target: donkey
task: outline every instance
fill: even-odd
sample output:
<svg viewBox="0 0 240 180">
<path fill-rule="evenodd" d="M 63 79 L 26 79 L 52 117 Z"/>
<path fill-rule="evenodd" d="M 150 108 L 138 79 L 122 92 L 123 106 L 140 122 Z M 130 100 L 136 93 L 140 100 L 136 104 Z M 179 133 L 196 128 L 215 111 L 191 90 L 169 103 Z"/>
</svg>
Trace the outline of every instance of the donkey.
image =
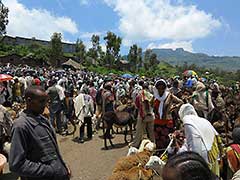
<svg viewBox="0 0 240 180">
<path fill-rule="evenodd" d="M 126 111 L 119 112 L 115 112 L 111 111 L 112 112 L 105 112 L 102 118 L 103 123 L 103 127 L 104 143 L 105 149 L 108 149 L 107 144 L 107 139 L 109 139 L 109 141 L 112 147 L 114 147 L 114 146 L 111 140 L 111 134 L 110 132 L 113 127 L 114 126 L 122 128 L 125 127 L 124 138 L 125 142 L 128 143 L 127 139 L 128 129 L 129 126 L 130 130 L 131 140 L 133 140 L 132 126 L 134 119 L 131 113 L 130 113 Z M 105 130 L 106 127 L 106 132 Z"/>
</svg>

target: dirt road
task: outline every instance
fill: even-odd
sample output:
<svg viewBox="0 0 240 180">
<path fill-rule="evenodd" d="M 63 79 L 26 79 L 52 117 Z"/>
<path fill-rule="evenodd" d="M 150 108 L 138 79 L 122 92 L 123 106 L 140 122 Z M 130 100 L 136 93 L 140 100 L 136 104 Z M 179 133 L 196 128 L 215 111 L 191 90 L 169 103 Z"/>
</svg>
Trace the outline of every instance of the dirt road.
<svg viewBox="0 0 240 180">
<path fill-rule="evenodd" d="M 68 136 L 64 137 L 62 136 L 58 136 L 58 141 L 60 148 L 60 150 L 66 163 L 70 166 L 73 175 L 72 180 L 106 180 L 109 175 L 111 175 L 112 170 L 117 159 L 121 157 L 126 155 L 128 148 L 126 144 L 124 144 L 124 136 L 121 134 L 117 134 L 113 140 L 113 143 L 117 146 L 113 149 L 105 150 L 103 148 L 103 140 L 101 137 L 103 131 L 99 131 L 99 134 L 94 134 L 93 139 L 89 141 L 85 141 L 83 144 L 76 142 L 73 136 Z M 15 180 L 17 179 L 13 174 L 8 172 L 8 167 L 6 167 L 3 176 L 0 176 L 0 180 Z M 77 132 L 75 136 L 79 135 Z"/>
<path fill-rule="evenodd" d="M 127 154 L 128 149 L 124 141 L 124 136 L 120 134 L 116 135 L 113 141 L 116 146 L 114 149 L 104 150 L 103 147 L 103 139 L 98 136 L 103 134 L 100 133 L 99 134 L 95 134 L 92 140 L 87 141 L 83 144 L 79 144 L 75 142 L 72 138 L 66 137 L 59 137 L 59 143 L 61 151 L 65 160 L 70 166 L 73 176 L 72 180 L 106 180 L 111 173 L 115 163 L 118 158 Z"/>
</svg>

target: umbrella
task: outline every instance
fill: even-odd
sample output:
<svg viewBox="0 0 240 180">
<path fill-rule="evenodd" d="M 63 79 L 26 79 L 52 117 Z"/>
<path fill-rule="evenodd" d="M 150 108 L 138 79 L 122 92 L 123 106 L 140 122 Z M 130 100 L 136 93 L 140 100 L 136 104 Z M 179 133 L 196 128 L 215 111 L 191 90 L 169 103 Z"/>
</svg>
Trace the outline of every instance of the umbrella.
<svg viewBox="0 0 240 180">
<path fill-rule="evenodd" d="M 179 79 L 180 77 L 181 76 L 177 75 L 172 78 L 174 79 Z"/>
<path fill-rule="evenodd" d="M 13 77 L 9 75 L 5 74 L 0 74 L 0 82 L 11 80 L 13 79 Z"/>
<path fill-rule="evenodd" d="M 199 80 L 203 82 L 206 82 L 207 80 L 207 79 L 203 77 L 202 76 Z"/>
<path fill-rule="evenodd" d="M 130 74 L 124 74 L 120 77 L 125 78 L 132 78 L 134 77 Z"/>
<path fill-rule="evenodd" d="M 183 75 L 186 76 L 197 76 L 197 73 L 195 71 L 191 70 L 188 70 L 184 71 Z"/>
</svg>

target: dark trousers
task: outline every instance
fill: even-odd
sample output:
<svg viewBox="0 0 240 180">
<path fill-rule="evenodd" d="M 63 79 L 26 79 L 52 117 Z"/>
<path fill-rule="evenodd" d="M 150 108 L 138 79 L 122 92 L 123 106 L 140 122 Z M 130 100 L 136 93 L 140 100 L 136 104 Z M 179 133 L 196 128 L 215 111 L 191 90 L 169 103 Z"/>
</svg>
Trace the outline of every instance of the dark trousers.
<svg viewBox="0 0 240 180">
<path fill-rule="evenodd" d="M 84 137 L 84 132 L 85 124 L 87 124 L 87 136 L 88 138 L 92 138 L 92 118 L 90 117 L 85 117 L 84 119 L 84 123 L 81 125 L 80 130 L 80 139 L 83 139 Z"/>
<path fill-rule="evenodd" d="M 62 119 L 61 114 L 62 110 L 60 110 L 55 113 L 51 112 L 51 109 L 50 112 L 50 119 L 51 123 L 53 126 L 54 128 L 55 126 L 55 117 L 56 119 L 56 129 L 59 131 L 61 131 L 62 127 L 62 121 L 61 117 Z"/>
</svg>

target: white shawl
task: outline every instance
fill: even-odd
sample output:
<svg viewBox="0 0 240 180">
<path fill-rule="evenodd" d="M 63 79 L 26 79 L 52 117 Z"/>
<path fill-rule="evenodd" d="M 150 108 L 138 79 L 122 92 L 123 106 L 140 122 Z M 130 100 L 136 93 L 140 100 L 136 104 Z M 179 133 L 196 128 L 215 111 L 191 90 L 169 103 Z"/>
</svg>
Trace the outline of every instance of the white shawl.
<svg viewBox="0 0 240 180">
<path fill-rule="evenodd" d="M 181 120 L 182 120 L 184 125 L 190 125 L 194 127 L 201 137 L 204 144 L 207 150 L 207 151 L 211 150 L 214 139 L 215 136 L 218 135 L 218 134 L 214 128 L 209 121 L 205 119 L 198 116 L 194 108 L 191 104 L 186 104 L 182 105 L 179 111 L 179 115 Z"/>
<path fill-rule="evenodd" d="M 54 86 L 56 87 L 59 97 L 61 101 L 65 98 L 65 94 L 64 93 L 65 89 L 61 86 L 59 85 Z"/>
<path fill-rule="evenodd" d="M 82 112 L 83 108 L 85 105 L 84 94 L 80 93 L 82 94 L 80 94 L 74 99 L 74 103 L 75 115 L 79 121 L 79 125 L 81 126 L 83 124 L 84 120 L 84 114 Z"/>
<path fill-rule="evenodd" d="M 160 98 L 160 96 L 156 87 L 154 87 L 153 90 L 154 95 L 156 99 L 160 101 L 159 109 L 158 110 L 160 118 L 161 119 L 163 115 L 163 111 L 164 103 L 165 100 L 168 96 L 169 92 L 167 88 L 165 90 L 162 96 Z M 156 83 L 160 81 L 164 82 L 165 83 L 167 87 L 167 85 L 165 81 L 165 80 L 162 79 L 156 82 Z"/>
</svg>

